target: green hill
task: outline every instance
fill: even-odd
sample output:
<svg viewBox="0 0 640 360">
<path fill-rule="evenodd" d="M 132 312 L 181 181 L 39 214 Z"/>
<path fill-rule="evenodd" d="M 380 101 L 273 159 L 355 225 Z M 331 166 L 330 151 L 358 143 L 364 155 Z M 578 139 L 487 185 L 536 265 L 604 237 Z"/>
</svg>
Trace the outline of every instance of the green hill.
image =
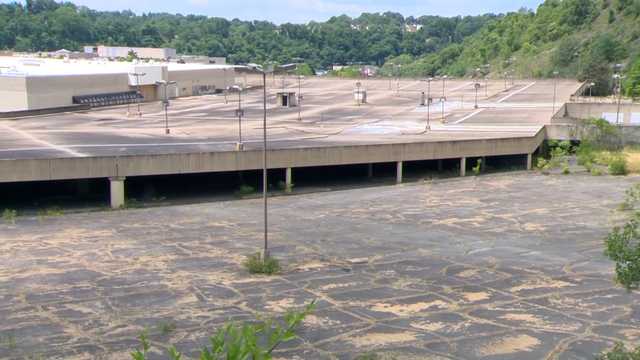
<svg viewBox="0 0 640 360">
<path fill-rule="evenodd" d="M 481 29 L 458 44 L 453 44 L 434 53 L 418 57 L 404 55 L 389 59 L 384 68 L 388 74 L 398 69 L 388 63 L 403 64 L 401 71 L 404 76 L 429 76 L 446 74 L 456 76 L 473 76 L 480 67 L 482 77 L 488 72 L 492 76 L 499 77 L 508 71 L 523 77 L 551 77 L 556 70 L 561 77 L 575 77 L 596 82 L 596 92 L 606 93 L 611 87 L 612 64 L 627 63 L 636 58 L 640 52 L 640 0 L 546 0 L 536 11 L 522 10 L 491 21 Z M 489 65 L 487 72 L 485 63 Z"/>
</svg>

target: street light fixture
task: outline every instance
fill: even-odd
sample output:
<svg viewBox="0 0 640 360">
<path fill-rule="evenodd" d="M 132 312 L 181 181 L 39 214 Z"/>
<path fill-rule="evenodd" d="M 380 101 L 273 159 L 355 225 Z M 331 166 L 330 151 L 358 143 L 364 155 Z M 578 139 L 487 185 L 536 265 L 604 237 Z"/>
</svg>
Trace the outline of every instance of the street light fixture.
<svg viewBox="0 0 640 360">
<path fill-rule="evenodd" d="M 136 90 L 137 96 L 136 98 L 138 115 L 140 118 L 142 115 L 140 107 L 140 99 L 141 95 L 140 88 L 140 76 L 144 76 L 147 74 L 145 73 L 139 73 L 133 72 L 128 75 L 135 76 L 136 80 Z M 130 111 L 128 106 L 128 115 L 130 115 Z"/>
<path fill-rule="evenodd" d="M 426 101 L 427 105 L 427 123 L 425 129 L 427 131 L 431 129 L 430 126 L 430 106 L 431 102 L 430 89 L 430 85 L 431 83 L 434 79 L 430 77 L 421 81 L 427 82 L 427 97 Z"/>
<path fill-rule="evenodd" d="M 620 112 L 621 108 L 622 92 L 622 80 L 626 77 L 618 73 L 617 73 L 613 75 L 614 80 L 618 83 L 616 88 L 617 90 L 617 104 L 616 121 L 616 125 L 621 125 L 620 122 Z"/>
<path fill-rule="evenodd" d="M 176 84 L 176 82 L 174 81 L 167 81 L 163 80 L 161 81 L 156 81 L 156 85 L 159 86 L 163 87 L 163 104 L 165 115 L 165 134 L 169 136 L 170 132 L 168 116 L 169 99 L 168 92 L 168 86 Z"/>
<path fill-rule="evenodd" d="M 298 75 L 298 120 L 300 121 L 302 120 L 301 113 L 303 96 L 301 90 L 301 83 L 305 78 L 304 76 L 300 75 Z"/>
<path fill-rule="evenodd" d="M 443 75 L 442 78 L 442 90 L 441 109 L 441 121 L 444 122 L 445 116 L 445 109 L 446 95 L 445 91 L 446 81 L 448 79 L 448 75 Z"/>
<path fill-rule="evenodd" d="M 554 77 L 554 85 L 553 104 L 552 115 L 555 115 L 557 92 L 557 82 L 559 73 L 558 71 L 554 71 L 553 73 Z"/>
<path fill-rule="evenodd" d="M 271 65 L 266 69 L 257 64 L 248 64 L 247 67 L 252 70 L 262 74 L 263 82 L 263 170 L 263 205 L 264 227 L 264 244 L 262 256 L 263 263 L 270 257 L 268 246 L 268 198 L 267 193 L 268 189 L 267 158 L 267 129 L 266 125 L 267 117 L 267 101 L 266 78 L 268 73 L 274 73 L 274 69 Z"/>
<path fill-rule="evenodd" d="M 475 94 L 475 103 L 474 108 L 477 109 L 478 109 L 478 91 L 481 86 L 481 84 L 477 82 L 474 84 Z"/>
<path fill-rule="evenodd" d="M 241 127 L 242 116 L 244 116 L 244 111 L 241 105 L 241 95 L 243 90 L 244 90 L 241 86 L 237 85 L 232 85 L 234 86 L 227 87 L 227 91 L 232 90 L 238 92 L 238 109 L 236 109 L 236 114 L 238 117 L 238 141 L 235 148 L 239 151 L 243 151 L 244 147 L 242 140 L 242 125 Z"/>
</svg>

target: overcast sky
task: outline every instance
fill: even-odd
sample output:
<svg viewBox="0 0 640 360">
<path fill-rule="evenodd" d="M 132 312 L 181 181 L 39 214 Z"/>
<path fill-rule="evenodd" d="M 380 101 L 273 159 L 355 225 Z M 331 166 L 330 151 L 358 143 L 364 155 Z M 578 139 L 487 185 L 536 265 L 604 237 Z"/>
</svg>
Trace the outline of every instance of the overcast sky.
<svg viewBox="0 0 640 360">
<path fill-rule="evenodd" d="M 487 12 L 498 13 L 512 11 L 516 11 L 522 7 L 534 9 L 540 4 L 542 0 L 434 0 L 313 0 L 133 0 L 75 0 L 74 3 L 100 10 L 123 10 L 128 9 L 137 13 L 148 12 L 163 12 L 189 14 L 198 14 L 221 17 L 230 19 L 237 18 L 244 20 L 267 20 L 278 23 L 288 22 L 305 23 L 311 20 L 322 21 L 336 15 L 346 14 L 352 16 L 356 16 L 363 12 L 381 12 L 388 11 L 399 12 L 406 16 L 435 15 L 449 16 L 482 14 Z M 0 0 L 0 2 L 11 2 L 11 0 Z"/>
</svg>

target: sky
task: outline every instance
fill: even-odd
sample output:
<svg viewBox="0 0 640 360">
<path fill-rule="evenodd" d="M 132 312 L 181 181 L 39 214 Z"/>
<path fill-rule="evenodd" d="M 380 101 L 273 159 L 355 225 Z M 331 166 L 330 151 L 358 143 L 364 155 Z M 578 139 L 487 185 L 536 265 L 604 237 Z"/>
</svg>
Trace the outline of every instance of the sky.
<svg viewBox="0 0 640 360">
<path fill-rule="evenodd" d="M 275 0 L 118 0 L 69 0 L 78 5 L 84 5 L 97 10 L 131 10 L 137 13 L 148 12 L 163 12 L 187 14 L 195 14 L 221 17 L 229 19 L 238 18 L 244 20 L 268 20 L 279 24 L 284 22 L 305 23 L 312 20 L 323 21 L 333 16 L 345 14 L 352 16 L 357 16 L 364 12 L 383 12 L 388 11 L 399 12 L 405 16 L 438 15 L 445 16 L 468 15 L 475 15 L 487 13 L 501 13 L 518 10 L 523 7 L 534 9 L 543 1 L 541 0 L 432 0 Z M 0 2 L 10 2 L 13 0 L 0 0 Z"/>
</svg>

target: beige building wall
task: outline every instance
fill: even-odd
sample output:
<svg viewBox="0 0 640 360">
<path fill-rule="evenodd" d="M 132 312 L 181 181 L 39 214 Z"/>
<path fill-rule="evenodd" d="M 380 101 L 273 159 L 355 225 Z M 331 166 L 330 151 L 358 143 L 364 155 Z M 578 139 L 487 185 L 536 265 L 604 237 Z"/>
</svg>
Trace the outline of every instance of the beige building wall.
<svg viewBox="0 0 640 360">
<path fill-rule="evenodd" d="M 179 97 L 199 95 L 207 93 L 212 93 L 216 90 L 222 90 L 229 86 L 233 85 L 235 80 L 235 73 L 233 69 L 215 69 L 199 69 L 177 70 L 170 70 L 168 76 L 170 81 L 176 81 L 176 95 Z"/>
<path fill-rule="evenodd" d="M 129 91 L 128 78 L 127 73 L 121 74 L 103 74 L 81 75 L 47 76 L 35 76 L 26 78 L 27 100 L 28 110 L 68 106 L 73 105 L 72 97 L 78 95 L 87 95 Z"/>
<path fill-rule="evenodd" d="M 0 100 L 0 112 L 17 111 L 28 109 L 26 85 L 26 78 L 21 76 L 0 76 Z"/>
</svg>

